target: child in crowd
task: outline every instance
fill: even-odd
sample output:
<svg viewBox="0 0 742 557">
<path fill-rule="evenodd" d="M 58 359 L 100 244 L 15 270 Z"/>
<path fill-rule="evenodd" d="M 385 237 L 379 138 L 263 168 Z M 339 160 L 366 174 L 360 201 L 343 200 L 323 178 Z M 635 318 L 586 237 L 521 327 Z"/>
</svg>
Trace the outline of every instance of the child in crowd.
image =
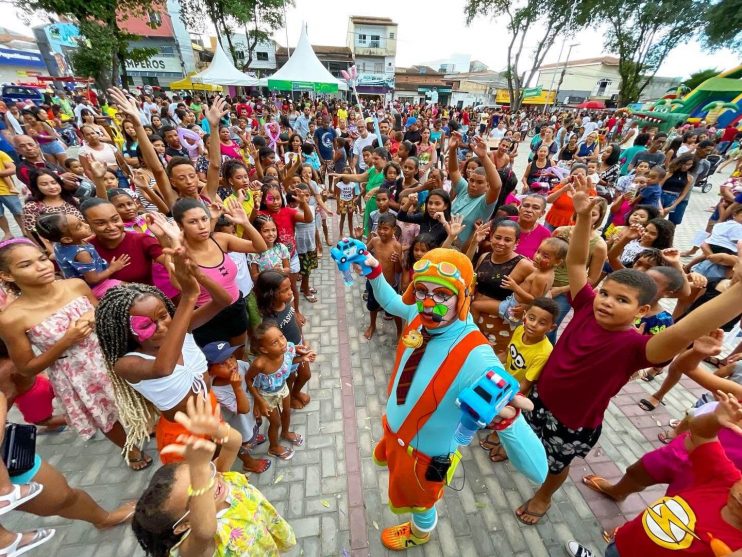
<svg viewBox="0 0 742 557">
<path fill-rule="evenodd" d="M 668 220 L 661 218 L 654 218 L 644 226 L 636 224 L 625 228 L 621 236 L 611 247 L 608 252 L 608 260 L 613 270 L 617 270 L 631 265 L 635 259 L 638 253 L 648 248 L 654 248 L 662 250 L 672 247 L 675 226 Z"/>
<path fill-rule="evenodd" d="M 380 187 L 372 192 L 372 195 L 376 200 L 377 209 L 371 212 L 369 216 L 370 223 L 371 235 L 376 234 L 379 222 L 381 216 L 386 215 L 397 216 L 397 212 L 389 208 L 390 195 L 389 190 L 384 187 Z"/>
<path fill-rule="evenodd" d="M 380 216 L 378 220 L 378 226 L 376 232 L 376 237 L 372 238 L 368 245 L 368 250 L 381 264 L 384 275 L 388 283 L 396 289 L 399 284 L 398 275 L 401 271 L 402 247 L 394 235 L 396 224 L 395 216 L 387 213 Z M 369 281 L 366 282 L 366 291 L 368 296 L 366 305 L 370 315 L 370 324 L 364 333 L 364 337 L 370 340 L 375 332 L 378 313 L 382 308 L 375 298 Z M 398 338 L 401 333 L 402 327 L 401 318 L 394 317 Z"/>
<path fill-rule="evenodd" d="M 254 405 L 251 399 L 245 377 L 249 367 L 247 363 L 236 359 L 234 353 L 240 346 L 232 346 L 226 341 L 217 341 L 208 344 L 202 349 L 208 365 L 208 372 L 211 379 L 211 389 L 220 405 L 222 418 L 242 435 L 242 445 L 238 453 L 238 458 L 243 462 L 243 472 L 248 473 L 252 472 L 260 474 L 268 470 L 271 465 L 271 461 L 267 459 L 258 460 L 249 455 L 249 450 L 265 442 L 266 438 L 259 431 L 259 425 L 254 414 Z"/>
<path fill-rule="evenodd" d="M 270 423 L 268 433 L 270 454 L 284 461 L 290 460 L 294 455 L 294 448 L 286 448 L 279 443 L 279 428 L 281 432 L 281 438 L 295 446 L 302 446 L 304 441 L 301 435 L 290 431 L 291 410 L 289 388 L 287 381 L 295 364 L 315 361 L 316 354 L 304 345 L 296 345 L 285 338 L 277 322 L 266 320 L 255 330 L 258 356 L 251 364 L 246 375 L 247 387 L 254 398 L 256 407 L 260 415 L 267 417 Z"/>
<path fill-rule="evenodd" d="M 337 212 L 340 216 L 339 231 L 339 237 L 343 237 L 343 227 L 347 215 L 348 229 L 348 235 L 350 238 L 353 234 L 353 215 L 360 196 L 360 185 L 356 182 L 351 182 L 347 175 L 341 179 L 337 180 L 334 187 L 334 191 L 337 202 Z M 344 167 L 343 173 L 350 174 L 352 170 L 348 167 Z"/>
<path fill-rule="evenodd" d="M 551 298 L 537 297 L 530 304 L 525 312 L 523 323 L 514 330 L 509 343 L 506 356 L 505 368 L 519 383 L 519 393 L 528 396 L 533 386 L 537 381 L 553 349 L 552 345 L 546 335 L 556 327 L 556 320 L 559 314 L 559 307 Z M 495 431 L 479 442 L 482 448 L 489 451 L 489 457 L 492 462 L 500 462 L 508 459 Z"/>
<path fill-rule="evenodd" d="M 69 158 L 65 160 L 64 165 L 65 169 L 76 175 L 78 182 L 78 188 L 74 193 L 75 197 L 82 201 L 83 200 L 95 196 L 95 186 L 91 180 L 86 176 L 85 171 L 79 159 Z"/>
<path fill-rule="evenodd" d="M 251 279 L 256 281 L 260 272 L 270 269 L 278 270 L 288 275 L 290 272 L 290 256 L 288 248 L 282 243 L 277 242 L 278 234 L 276 224 L 270 216 L 264 215 L 260 215 L 254 220 L 253 224 L 265 241 L 268 249 L 261 253 L 255 253 L 247 254 Z"/>
<path fill-rule="evenodd" d="M 317 237 L 314 221 L 309 223 L 302 223 L 298 222 L 296 225 L 296 246 L 299 259 L 300 268 L 299 272 L 301 279 L 300 290 L 306 300 L 311 303 L 317 303 L 316 290 L 310 286 L 309 280 L 312 271 L 318 267 L 318 260 Z M 307 196 L 311 195 L 309 185 L 302 183 L 296 186 L 296 191 L 302 192 Z M 319 219 L 318 206 L 315 205 L 309 208 L 313 213 L 315 219 Z"/>
<path fill-rule="evenodd" d="M 429 251 L 436 247 L 431 236 L 424 234 L 420 234 L 414 238 L 409 249 L 407 250 L 407 254 L 400 282 L 400 292 L 405 292 L 410 283 L 414 272 L 413 269 L 414 264 L 418 261 Z"/>
<path fill-rule="evenodd" d="M 451 220 L 451 202 L 449 194 L 443 189 L 435 189 L 430 192 L 425 192 L 427 198 L 421 212 L 416 212 L 419 194 L 413 193 L 408 196 L 401 207 L 396 219 L 400 221 L 419 225 L 419 232 L 430 235 L 436 247 L 441 246 L 447 237 L 446 222 Z"/>
<path fill-rule="evenodd" d="M 660 166 L 653 166 L 650 170 L 647 176 L 647 181 L 646 185 L 638 189 L 632 201 L 632 205 L 648 205 L 654 207 L 660 211 L 662 210 L 661 197 L 662 189 L 661 184 L 666 175 L 666 171 Z"/>
<path fill-rule="evenodd" d="M 623 194 L 618 196 L 609 210 L 614 211 L 609 219 L 610 223 L 604 230 L 604 237 L 609 248 L 618 239 L 627 226 L 633 226 L 635 225 L 646 226 L 649 221 L 658 217 L 660 212 L 654 207 L 647 205 L 637 205 L 633 206 L 626 200 Z M 623 212 L 626 207 L 629 207 L 627 212 Z"/>
<path fill-rule="evenodd" d="M 88 225 L 74 215 L 54 214 L 40 216 L 37 222 L 37 231 L 42 238 L 52 242 L 55 258 L 64 278 L 81 278 L 89 285 L 96 298 L 100 299 L 108 289 L 121 284 L 121 281 L 109 277 L 130 264 L 130 256 L 126 253 L 116 260 L 115 256 L 110 263 L 106 262 L 98 253 L 94 246 L 85 240 L 92 234 Z"/>
<path fill-rule="evenodd" d="M 594 187 L 599 183 L 600 177 L 598 171 L 598 166 L 596 161 L 588 161 L 587 164 L 587 175 Z"/>
<path fill-rule="evenodd" d="M 296 313 L 291 303 L 292 298 L 291 279 L 282 272 L 275 270 L 268 270 L 260 272 L 255 284 L 255 292 L 259 311 L 262 316 L 275 321 L 286 339 L 296 345 L 304 345 L 301 324 L 296 317 Z M 304 361 L 293 366 L 291 376 L 288 380 L 291 398 L 291 408 L 300 409 L 306 406 L 311 400 L 309 395 L 300 391 L 312 377 L 309 362 Z M 257 345 L 253 351 L 257 353 Z"/>
<path fill-rule="evenodd" d="M 561 264 L 568 251 L 568 243 L 554 236 L 543 241 L 539 247 L 533 259 L 535 269 L 520 283 L 516 282 L 510 275 L 504 276 L 502 280 L 502 286 L 514 292 L 499 305 L 499 314 L 502 319 L 510 324 L 511 328 L 521 324 L 521 318 L 517 315 L 523 312 L 517 309 L 519 305 L 529 305 L 537 298 L 545 296 L 550 290 L 553 284 L 555 267 Z"/>
<path fill-rule="evenodd" d="M 279 186 L 264 186 L 259 213 L 258 214 L 271 217 L 277 228 L 279 242 L 287 247 L 291 255 L 290 262 L 290 270 L 292 277 L 291 285 L 293 294 L 293 305 L 299 321 L 302 325 L 306 321 L 299 311 L 298 289 L 296 284 L 299 279 L 300 265 L 296 245 L 295 229 L 296 223 L 313 223 L 314 216 L 306 196 L 300 194 L 297 198 L 300 210 L 284 206 L 282 191 Z"/>
<path fill-rule="evenodd" d="M 640 368 L 663 365 L 696 339 L 737 316 L 742 298 L 742 283 L 737 283 L 715 298 L 702 305 L 681 321 L 653 336 L 640 334 L 633 326 L 635 320 L 648 312 L 656 295 L 656 284 L 646 273 L 631 269 L 624 269 L 611 273 L 596 292 L 589 286 L 586 268 L 591 230 L 591 212 L 598 200 L 588 198 L 589 182 L 579 176 L 573 201 L 577 218 L 566 260 L 574 316 L 564 331 L 531 394 L 534 407 L 528 418 L 533 429 L 542 440 L 549 462 L 549 475 L 534 495 L 516 510 L 516 517 L 526 525 L 537 524 L 550 507 L 553 495 L 567 478 L 571 461 L 577 457 L 584 457 L 598 441 L 605 411 L 611 399 Z M 742 263 L 734 270 L 738 280 L 742 278 Z M 574 404 L 575 397 L 590 402 L 586 404 Z"/>
</svg>

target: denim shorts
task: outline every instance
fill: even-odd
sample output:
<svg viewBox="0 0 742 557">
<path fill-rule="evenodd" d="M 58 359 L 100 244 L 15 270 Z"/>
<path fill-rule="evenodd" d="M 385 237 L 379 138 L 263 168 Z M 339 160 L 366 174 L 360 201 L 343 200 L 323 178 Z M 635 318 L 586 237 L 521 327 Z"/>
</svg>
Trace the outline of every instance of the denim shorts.
<svg viewBox="0 0 742 557">
<path fill-rule="evenodd" d="M 44 154 L 53 155 L 62 154 L 66 153 L 66 148 L 60 140 L 44 143 L 39 144 L 40 149 Z"/>
<path fill-rule="evenodd" d="M 14 194 L 10 194 L 8 195 L 0 195 L 0 211 L 2 211 L 2 206 L 7 207 L 11 214 L 15 216 L 19 216 L 23 214 L 22 204 L 18 195 Z"/>
</svg>

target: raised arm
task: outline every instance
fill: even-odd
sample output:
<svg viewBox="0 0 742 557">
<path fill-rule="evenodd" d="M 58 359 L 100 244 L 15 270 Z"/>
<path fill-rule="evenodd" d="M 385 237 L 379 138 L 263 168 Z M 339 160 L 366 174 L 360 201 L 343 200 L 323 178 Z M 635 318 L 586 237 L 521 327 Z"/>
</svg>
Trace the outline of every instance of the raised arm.
<svg viewBox="0 0 742 557">
<path fill-rule="evenodd" d="M 171 208 L 178 198 L 177 194 L 172 187 L 166 172 L 142 124 L 138 107 L 133 99 L 127 97 L 123 90 L 115 87 L 108 90 L 109 94 L 114 102 L 121 111 L 125 113 L 128 119 L 134 126 L 139 147 L 142 154 L 142 158 L 153 175 L 167 206 Z"/>
<path fill-rule="evenodd" d="M 486 203 L 489 205 L 494 203 L 498 200 L 502 185 L 501 179 L 493 160 L 488 156 L 486 143 L 478 135 L 472 138 L 471 143 L 473 146 L 473 150 L 483 164 L 488 184 L 488 189 L 486 195 Z"/>
<path fill-rule="evenodd" d="M 646 355 L 648 360 L 653 363 L 662 363 L 668 360 L 699 337 L 717 328 L 738 316 L 742 307 L 742 241 L 737 243 L 738 253 L 731 286 L 715 298 L 703 304 L 674 325 L 665 329 L 650 339 L 646 347 Z"/>
<path fill-rule="evenodd" d="M 204 112 L 206 118 L 209 123 L 211 131 L 209 138 L 208 155 L 209 153 L 209 164 L 207 172 L 206 190 L 208 198 L 212 201 L 216 201 L 219 198 L 217 192 L 220 178 L 221 156 L 219 136 L 219 124 L 222 117 L 229 112 L 226 102 L 221 96 L 217 96 L 212 103 Z"/>
<path fill-rule="evenodd" d="M 452 132 L 448 144 L 447 153 L 448 161 L 447 166 L 450 180 L 452 184 L 456 184 L 462 177 L 458 166 L 457 149 L 461 140 L 461 134 L 457 132 Z"/>
<path fill-rule="evenodd" d="M 589 244 L 591 229 L 591 210 L 597 203 L 598 199 L 590 199 L 587 193 L 588 185 L 588 178 L 583 176 L 575 176 L 576 191 L 573 196 L 573 203 L 577 217 L 576 223 L 572 231 L 566 262 L 570 291 L 573 298 L 583 289 L 588 279 L 588 274 L 586 269 L 589 253 Z M 572 188 L 571 184 L 564 188 Z"/>
</svg>

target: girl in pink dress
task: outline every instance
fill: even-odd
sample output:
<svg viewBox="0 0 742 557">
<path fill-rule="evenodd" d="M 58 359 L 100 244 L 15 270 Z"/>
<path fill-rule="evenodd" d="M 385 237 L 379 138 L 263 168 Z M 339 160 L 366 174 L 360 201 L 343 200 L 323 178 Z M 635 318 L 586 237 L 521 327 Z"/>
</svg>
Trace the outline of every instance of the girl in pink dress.
<svg viewBox="0 0 742 557">
<path fill-rule="evenodd" d="M 61 401 L 67 421 L 83 438 L 90 439 L 98 429 L 122 449 L 127 436 L 119 420 L 112 386 L 94 328 L 94 312 L 97 301 L 87 284 L 79 279 L 55 280 L 53 262 L 36 246 L 23 238 L 0 243 L 0 279 L 18 291 L 19 295 L 0 315 L 0 336 L 8 347 L 10 357 L 19 373 L 32 378 L 46 369 L 57 397 Z M 136 471 L 150 466 L 153 461 L 138 449 L 132 449 L 127 456 L 128 465 Z"/>
</svg>

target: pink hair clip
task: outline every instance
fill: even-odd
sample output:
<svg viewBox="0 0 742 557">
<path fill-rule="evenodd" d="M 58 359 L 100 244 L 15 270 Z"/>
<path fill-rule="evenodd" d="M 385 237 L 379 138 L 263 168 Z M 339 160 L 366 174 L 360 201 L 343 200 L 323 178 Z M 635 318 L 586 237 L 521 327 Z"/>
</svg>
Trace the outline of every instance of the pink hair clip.
<svg viewBox="0 0 742 557">
<path fill-rule="evenodd" d="M 11 239 L 0 242 L 0 249 L 1 249 L 9 245 L 18 244 L 22 244 L 37 245 L 27 238 L 11 238 Z"/>
</svg>

